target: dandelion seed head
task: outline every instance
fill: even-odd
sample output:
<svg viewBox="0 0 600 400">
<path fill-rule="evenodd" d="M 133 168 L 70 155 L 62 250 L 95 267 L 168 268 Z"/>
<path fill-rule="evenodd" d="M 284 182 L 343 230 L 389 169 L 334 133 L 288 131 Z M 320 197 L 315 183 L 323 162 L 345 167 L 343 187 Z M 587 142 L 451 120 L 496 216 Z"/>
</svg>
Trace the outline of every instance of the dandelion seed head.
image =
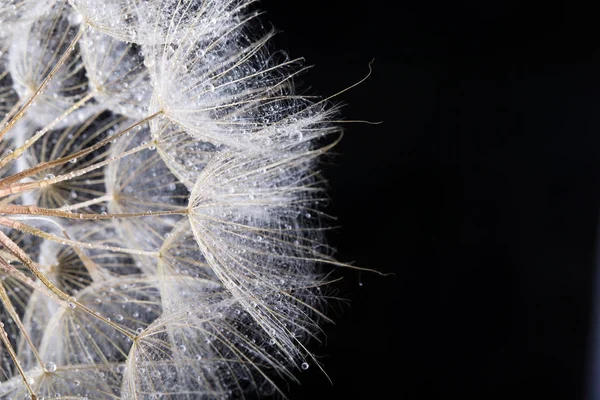
<svg viewBox="0 0 600 400">
<path fill-rule="evenodd" d="M 320 156 L 331 147 L 325 138 L 338 130 L 327 122 L 336 111 L 325 102 L 316 102 L 295 92 L 293 79 L 304 68 L 302 60 L 269 50 L 272 33 L 259 26 L 251 0 L 7 0 L 0 7 L 0 347 L 0 398 L 27 398 L 216 399 L 237 398 L 251 392 L 266 396 L 280 391 L 273 379 L 276 375 L 294 381 L 295 373 L 317 363 L 307 349 L 309 339 L 318 337 L 324 316 L 322 286 L 326 281 L 321 265 L 336 263 L 324 241 L 323 186 L 317 171 Z"/>
</svg>

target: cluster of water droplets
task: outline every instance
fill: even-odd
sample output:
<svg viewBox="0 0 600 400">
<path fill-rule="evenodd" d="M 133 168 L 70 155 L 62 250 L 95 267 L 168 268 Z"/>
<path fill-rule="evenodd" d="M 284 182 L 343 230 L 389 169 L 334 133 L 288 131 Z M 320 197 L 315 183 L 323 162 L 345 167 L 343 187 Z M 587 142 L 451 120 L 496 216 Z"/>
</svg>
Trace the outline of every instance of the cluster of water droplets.
<svg viewBox="0 0 600 400">
<path fill-rule="evenodd" d="M 316 162 L 328 148 L 322 139 L 337 130 L 325 121 L 331 113 L 323 103 L 314 103 L 294 93 L 292 79 L 301 69 L 301 62 L 267 51 L 270 34 L 253 22 L 258 15 L 249 0 L 9 0 L 0 3 L 0 331 L 0 399 L 46 398 L 85 399 L 217 399 L 238 397 L 250 391 L 266 396 L 279 391 L 272 377 L 279 376 L 295 381 L 295 375 L 316 362 L 304 345 L 318 334 L 322 307 L 323 263 L 336 264 L 322 238 L 322 192 Z"/>
</svg>

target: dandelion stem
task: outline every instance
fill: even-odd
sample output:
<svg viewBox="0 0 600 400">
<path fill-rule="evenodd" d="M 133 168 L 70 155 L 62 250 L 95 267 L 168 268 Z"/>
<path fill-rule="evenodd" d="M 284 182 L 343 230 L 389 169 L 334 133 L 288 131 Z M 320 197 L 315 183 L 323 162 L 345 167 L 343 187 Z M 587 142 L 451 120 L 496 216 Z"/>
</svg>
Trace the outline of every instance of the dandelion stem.
<svg viewBox="0 0 600 400">
<path fill-rule="evenodd" d="M 71 303 L 78 307 L 88 314 L 110 326 L 116 330 L 122 333 L 132 340 L 136 337 L 135 336 L 119 325 L 103 317 L 64 292 L 53 283 L 39 270 L 35 264 L 23 250 L 0 230 L 0 244 L 4 245 L 4 247 L 16 257 L 51 291 L 63 301 Z"/>
<path fill-rule="evenodd" d="M 67 181 L 86 174 L 109 164 L 118 160 L 145 149 L 152 145 L 152 143 L 147 143 L 122 153 L 117 156 L 109 158 L 105 160 L 76 171 L 74 171 L 48 179 L 20 184 L 11 185 L 12 192 L 13 194 L 44 187 L 52 185 L 63 181 Z"/>
<path fill-rule="evenodd" d="M 118 247 L 92 244 L 69 239 L 62 238 L 55 235 L 11 219 L 3 217 L 0 217 L 0 225 L 14 229 L 52 241 L 60 244 L 65 245 L 90 249 L 101 250 L 144 256 L 155 257 L 159 257 L 159 252 L 155 252 Z"/>
<path fill-rule="evenodd" d="M 93 98 L 93 94 L 89 93 L 84 97 L 72 106 L 61 115 L 52 121 L 50 124 L 38 131 L 36 133 L 32 138 L 28 140 L 21 146 L 0 160 L 0 168 L 4 167 L 8 163 L 21 157 L 23 153 L 49 131 L 58 123 L 65 118 L 71 113 L 79 108 L 88 101 Z"/>
<path fill-rule="evenodd" d="M 39 291 L 48 297 L 54 299 L 55 295 L 51 292 L 44 286 L 39 283 L 40 282 L 35 281 L 13 266 L 7 262 L 5 258 L 5 253 L 0 256 L 0 270 L 8 275 L 32 288 Z"/>
<path fill-rule="evenodd" d="M 0 198 L 8 195 L 18 193 L 58 182 L 59 177 L 45 181 L 40 181 L 18 184 L 14 184 L 22 179 L 33 175 L 43 171 L 66 163 L 72 160 L 86 155 L 107 145 L 118 138 L 160 115 L 163 111 L 159 111 L 141 120 L 124 130 L 80 151 L 72 153 L 67 156 L 46 162 L 40 163 L 34 167 L 0 180 Z M 61 176 L 61 180 L 71 179 L 84 173 L 91 172 L 87 170 L 82 173 L 77 171 Z M 150 147 L 150 144 L 145 145 Z"/>
<path fill-rule="evenodd" d="M 62 211 L 70 211 L 91 206 L 91 205 L 95 205 L 100 203 L 107 202 L 114 200 L 114 195 L 104 195 L 90 200 L 69 205 L 64 206 L 58 209 Z"/>
<path fill-rule="evenodd" d="M 8 214 L 27 215 L 39 215 L 64 218 L 73 219 L 83 219 L 90 220 L 124 218 L 129 218 L 172 215 L 185 215 L 189 212 L 187 208 L 174 210 L 152 211 L 137 213 L 106 214 L 84 213 L 74 213 L 57 209 L 40 208 L 34 205 L 30 205 L 26 206 L 10 204 L 0 204 L 0 213 Z"/>
<path fill-rule="evenodd" d="M 23 106 L 0 131 L 0 141 L 2 141 L 7 132 L 12 128 L 25 113 L 39 95 L 45 88 L 47 86 L 51 79 L 62 66 L 68 57 L 75 48 L 75 46 L 82 36 L 84 32 L 84 25 L 82 24 L 79 30 L 65 51 L 59 59 L 56 64 L 31 96 L 25 103 Z"/>
<path fill-rule="evenodd" d="M 25 100 L 23 99 L 19 99 L 19 100 L 6 114 L 0 122 L 0 126 L 5 126 L 5 125 L 19 109 L 22 105 Z"/>
<path fill-rule="evenodd" d="M 34 356 L 42 368 L 44 364 L 39 354 L 28 333 L 13 305 L 7 293 L 3 283 L 0 283 L 0 298 L 5 308 L 9 313 L 11 317 L 16 324 L 22 334 L 29 345 Z M 3 259 L 1 262 L 5 262 Z"/>
<path fill-rule="evenodd" d="M 4 323 L 0 321 L 0 335 L 1 339 L 5 346 L 14 364 L 22 378 L 23 382 L 26 387 L 27 391 L 33 400 L 37 400 L 37 397 L 31 386 L 28 381 L 24 371 L 19 361 L 12 345 L 9 339 L 6 331 L 4 327 Z"/>
</svg>

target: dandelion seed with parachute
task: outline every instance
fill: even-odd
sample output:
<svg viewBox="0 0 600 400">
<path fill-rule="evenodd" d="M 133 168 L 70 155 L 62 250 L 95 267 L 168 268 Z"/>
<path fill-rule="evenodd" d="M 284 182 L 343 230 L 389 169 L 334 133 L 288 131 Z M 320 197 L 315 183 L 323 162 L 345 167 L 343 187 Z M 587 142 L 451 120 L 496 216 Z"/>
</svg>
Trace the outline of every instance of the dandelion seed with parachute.
<svg viewBox="0 0 600 400">
<path fill-rule="evenodd" d="M 328 218 L 321 209 L 325 196 L 318 168 L 320 157 L 336 143 L 338 129 L 328 122 L 335 111 L 324 101 L 316 101 L 295 92 L 293 78 L 304 70 L 303 61 L 271 53 L 271 33 L 260 28 L 253 0 L 7 0 L 0 4 L 0 259 L 0 398 L 179 399 L 219 399 L 280 392 L 274 377 L 296 381 L 299 372 L 320 364 L 307 349 L 310 340 L 319 340 L 325 300 L 321 287 L 327 284 L 327 271 L 339 264 L 323 241 Z"/>
</svg>

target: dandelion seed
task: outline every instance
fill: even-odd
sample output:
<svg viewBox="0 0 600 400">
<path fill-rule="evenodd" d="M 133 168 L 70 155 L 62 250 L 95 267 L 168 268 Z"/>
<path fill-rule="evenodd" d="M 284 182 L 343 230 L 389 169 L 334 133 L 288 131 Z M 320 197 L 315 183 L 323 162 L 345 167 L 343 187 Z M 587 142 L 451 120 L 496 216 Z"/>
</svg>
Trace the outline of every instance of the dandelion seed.
<svg viewBox="0 0 600 400">
<path fill-rule="evenodd" d="M 278 391 L 270 376 L 293 378 L 294 369 L 308 369 L 306 339 L 320 333 L 323 276 L 318 270 L 318 263 L 336 264 L 326 246 L 322 245 L 321 183 L 317 171 L 318 158 L 332 146 L 320 147 L 336 129 L 327 122 L 332 113 L 323 102 L 314 102 L 294 92 L 293 77 L 303 68 L 301 60 L 288 60 L 269 53 L 270 32 L 259 33 L 258 13 L 249 10 L 253 0 L 10 0 L 0 4 L 0 180 L 0 293 L 0 326 L 8 339 L 0 352 L 0 397 L 5 398 L 187 398 L 243 398 L 250 392 L 268 395 Z"/>
</svg>

